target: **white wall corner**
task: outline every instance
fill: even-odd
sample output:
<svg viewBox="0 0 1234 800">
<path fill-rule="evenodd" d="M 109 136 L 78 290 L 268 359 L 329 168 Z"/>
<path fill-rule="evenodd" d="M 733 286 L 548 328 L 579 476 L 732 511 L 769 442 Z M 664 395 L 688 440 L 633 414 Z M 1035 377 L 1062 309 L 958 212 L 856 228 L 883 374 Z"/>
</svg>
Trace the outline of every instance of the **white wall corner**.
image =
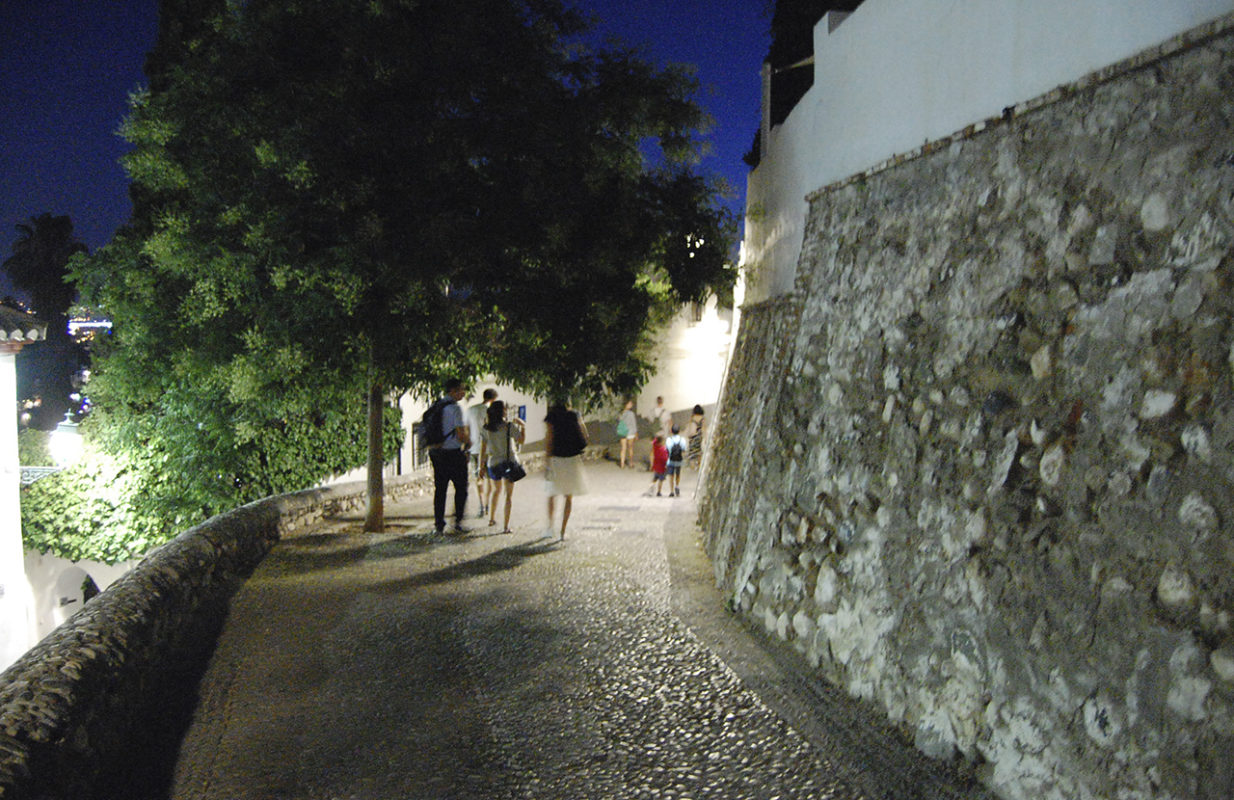
<svg viewBox="0 0 1234 800">
<path fill-rule="evenodd" d="M 843 11 L 829 11 L 823 16 L 824 25 L 818 27 L 825 27 L 827 34 L 833 33 L 853 12 Z"/>
</svg>

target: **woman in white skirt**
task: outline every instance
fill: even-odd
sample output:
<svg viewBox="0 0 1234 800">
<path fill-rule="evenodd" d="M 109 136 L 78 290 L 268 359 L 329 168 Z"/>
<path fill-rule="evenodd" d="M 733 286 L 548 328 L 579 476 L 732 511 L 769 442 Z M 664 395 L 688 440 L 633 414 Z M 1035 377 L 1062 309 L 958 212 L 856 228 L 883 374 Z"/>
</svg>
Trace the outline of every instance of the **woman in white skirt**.
<svg viewBox="0 0 1234 800">
<path fill-rule="evenodd" d="M 564 540 L 567 524 L 571 513 L 573 496 L 588 492 L 582 468 L 581 455 L 588 441 L 587 430 L 576 413 L 568 409 L 564 403 L 558 402 L 549 407 L 545 421 L 547 427 L 545 445 L 548 458 L 546 469 L 547 518 L 546 537 L 552 537 L 555 499 L 559 494 L 564 496 L 563 510 L 559 537 Z"/>
</svg>

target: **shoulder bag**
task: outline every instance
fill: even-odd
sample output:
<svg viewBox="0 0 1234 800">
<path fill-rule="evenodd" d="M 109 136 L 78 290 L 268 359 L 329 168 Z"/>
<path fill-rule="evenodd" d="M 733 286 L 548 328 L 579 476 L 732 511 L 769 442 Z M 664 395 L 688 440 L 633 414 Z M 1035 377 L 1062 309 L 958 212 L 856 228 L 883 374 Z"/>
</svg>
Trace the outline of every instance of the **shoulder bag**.
<svg viewBox="0 0 1234 800">
<path fill-rule="evenodd" d="M 510 424 L 507 420 L 506 425 L 507 448 L 508 459 L 504 462 L 503 473 L 503 478 L 511 482 L 517 482 L 526 476 L 526 472 L 524 468 L 515 457 L 510 432 Z"/>
</svg>

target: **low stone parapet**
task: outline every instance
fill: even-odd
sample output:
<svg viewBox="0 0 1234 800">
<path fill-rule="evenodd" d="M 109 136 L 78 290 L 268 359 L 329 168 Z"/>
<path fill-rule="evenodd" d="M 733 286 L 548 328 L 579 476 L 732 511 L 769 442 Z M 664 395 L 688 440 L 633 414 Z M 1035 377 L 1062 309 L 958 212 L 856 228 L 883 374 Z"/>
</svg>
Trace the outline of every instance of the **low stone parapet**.
<svg viewBox="0 0 1234 800">
<path fill-rule="evenodd" d="M 365 508 L 366 485 L 354 483 L 267 498 L 209 519 L 151 552 L 138 566 L 93 600 L 0 675 L 0 797 L 83 798 L 139 795 L 138 787 L 157 787 L 167 776 L 183 725 L 196 702 L 193 689 L 210 655 L 231 597 L 280 538 L 308 529 L 323 518 Z M 431 474 L 386 479 L 386 500 L 400 502 L 433 490 Z"/>
</svg>

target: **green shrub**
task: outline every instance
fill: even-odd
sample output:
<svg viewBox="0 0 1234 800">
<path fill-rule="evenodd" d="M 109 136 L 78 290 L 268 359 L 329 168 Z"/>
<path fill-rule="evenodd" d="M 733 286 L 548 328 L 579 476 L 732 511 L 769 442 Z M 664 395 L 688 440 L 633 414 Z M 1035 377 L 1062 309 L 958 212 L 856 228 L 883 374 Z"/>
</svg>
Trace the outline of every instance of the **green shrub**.
<svg viewBox="0 0 1234 800">
<path fill-rule="evenodd" d="M 18 437 L 19 463 L 23 466 L 49 466 L 55 463 L 50 451 L 50 436 L 49 432 L 32 429 L 24 429 L 19 432 Z"/>
<path fill-rule="evenodd" d="M 77 464 L 22 488 L 21 507 L 23 540 L 26 548 L 74 560 L 90 559 L 106 563 L 118 563 L 138 556 L 174 535 L 174 530 L 160 527 L 157 521 L 139 514 L 133 501 L 138 485 L 133 472 L 117 459 L 90 449 Z"/>
</svg>

